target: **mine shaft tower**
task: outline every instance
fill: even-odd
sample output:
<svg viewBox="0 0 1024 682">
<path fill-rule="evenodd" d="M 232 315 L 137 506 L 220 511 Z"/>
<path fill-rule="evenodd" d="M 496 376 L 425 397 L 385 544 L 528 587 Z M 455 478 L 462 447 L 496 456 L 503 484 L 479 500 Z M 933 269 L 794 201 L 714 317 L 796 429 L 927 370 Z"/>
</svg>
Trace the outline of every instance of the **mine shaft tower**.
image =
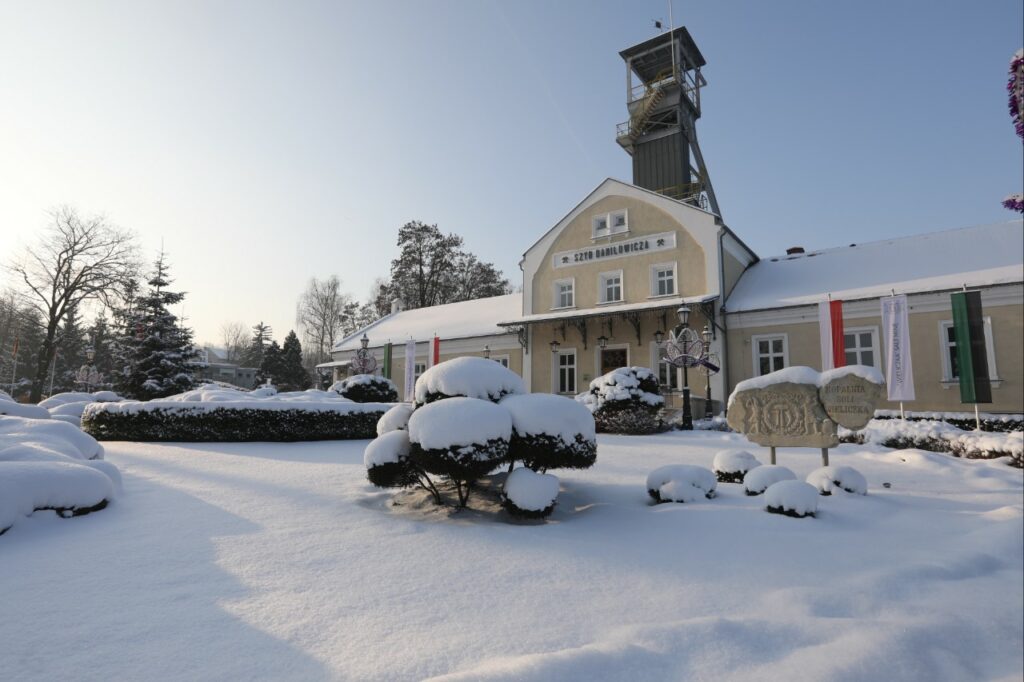
<svg viewBox="0 0 1024 682">
<path fill-rule="evenodd" d="M 627 106 L 630 118 L 617 126 L 616 140 L 633 158 L 633 184 L 711 211 L 721 215 L 696 134 L 696 120 L 701 116 L 700 89 L 707 84 L 700 71 L 706 62 L 686 28 L 679 27 L 624 50 L 620 54 L 626 64 Z"/>
</svg>

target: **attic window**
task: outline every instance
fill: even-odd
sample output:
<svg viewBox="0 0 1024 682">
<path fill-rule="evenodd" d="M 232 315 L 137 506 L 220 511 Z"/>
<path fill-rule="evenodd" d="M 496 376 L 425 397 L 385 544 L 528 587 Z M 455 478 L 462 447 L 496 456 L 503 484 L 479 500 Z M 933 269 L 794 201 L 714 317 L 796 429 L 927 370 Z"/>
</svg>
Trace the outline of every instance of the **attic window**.
<svg viewBox="0 0 1024 682">
<path fill-rule="evenodd" d="M 592 217 L 592 237 L 595 238 L 617 234 L 625 233 L 629 231 L 627 210 L 623 209 Z"/>
</svg>

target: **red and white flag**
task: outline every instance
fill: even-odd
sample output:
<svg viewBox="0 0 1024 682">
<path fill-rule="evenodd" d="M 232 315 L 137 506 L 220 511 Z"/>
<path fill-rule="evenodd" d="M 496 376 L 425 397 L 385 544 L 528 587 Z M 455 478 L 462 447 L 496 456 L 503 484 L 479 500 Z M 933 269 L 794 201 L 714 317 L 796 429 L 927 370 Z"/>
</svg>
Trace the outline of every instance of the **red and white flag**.
<svg viewBox="0 0 1024 682">
<path fill-rule="evenodd" d="M 821 342 L 822 372 L 823 371 L 845 366 L 845 352 L 842 301 L 838 300 L 827 300 L 819 303 L 819 323 Z"/>
<path fill-rule="evenodd" d="M 428 367 L 433 367 L 439 363 L 440 340 L 438 336 L 434 336 L 430 343 L 428 357 Z"/>
</svg>

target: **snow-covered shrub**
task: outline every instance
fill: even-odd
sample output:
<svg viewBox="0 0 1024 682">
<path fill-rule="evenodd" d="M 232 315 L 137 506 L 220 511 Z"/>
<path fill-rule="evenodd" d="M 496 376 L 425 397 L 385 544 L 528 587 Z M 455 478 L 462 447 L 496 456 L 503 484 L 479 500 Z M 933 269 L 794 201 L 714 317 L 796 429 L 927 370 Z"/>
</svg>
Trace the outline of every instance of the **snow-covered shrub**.
<svg viewBox="0 0 1024 682">
<path fill-rule="evenodd" d="M 784 480 L 772 484 L 765 492 L 765 509 L 769 512 L 799 518 L 816 515 L 819 495 L 816 487 L 808 483 L 795 480 Z"/>
<path fill-rule="evenodd" d="M 408 429 L 411 445 L 411 462 L 427 473 L 447 477 L 456 488 L 460 506 L 465 506 L 470 487 L 475 480 L 487 474 L 507 459 L 512 427 L 511 415 L 507 409 L 486 400 L 464 397 L 454 397 L 443 400 L 435 400 L 415 410 L 409 420 Z"/>
<path fill-rule="evenodd" d="M 398 393 L 395 384 L 389 379 L 385 377 L 371 374 L 359 374 L 339 381 L 331 386 L 330 390 L 336 392 L 344 397 L 353 401 L 362 403 L 373 402 L 392 403 L 398 401 Z"/>
<path fill-rule="evenodd" d="M 60 421 L 0 416 L 0 536 L 20 518 L 39 510 L 53 510 L 63 517 L 76 516 L 103 509 L 121 488 L 121 477 L 116 467 L 102 460 L 102 446 L 89 436 L 73 426 Z"/>
<path fill-rule="evenodd" d="M 407 487 L 416 484 L 418 480 L 409 460 L 411 446 L 408 432 L 404 430 L 393 430 L 382 434 L 369 443 L 364 453 L 364 461 L 369 481 L 375 486 L 385 488 Z"/>
<path fill-rule="evenodd" d="M 18 417 L 38 419 L 46 419 L 50 418 L 50 413 L 46 408 L 35 405 L 19 403 L 13 400 L 7 392 L 0 392 L 0 415 L 6 415 Z"/>
<path fill-rule="evenodd" d="M 560 468 L 586 469 L 595 464 L 597 448 L 594 417 L 586 407 L 569 398 L 550 394 L 532 393 L 506 396 L 498 404 L 509 411 L 512 421 L 512 432 L 509 451 L 509 459 L 522 461 L 528 468 L 537 471 Z"/>
<path fill-rule="evenodd" d="M 751 453 L 741 450 L 723 450 L 716 453 L 713 462 L 713 469 L 719 482 L 742 483 L 747 472 L 756 467 L 760 466 L 760 462 Z"/>
<path fill-rule="evenodd" d="M 553 475 L 537 473 L 529 468 L 521 467 L 513 470 L 506 479 L 501 494 L 502 505 L 511 515 L 522 518 L 543 518 L 551 514 L 554 509 L 559 489 L 559 479 Z"/>
<path fill-rule="evenodd" d="M 499 363 L 484 358 L 466 356 L 457 358 L 440 363 L 426 370 L 417 380 L 415 388 L 415 402 L 418 407 L 442 399 L 462 396 L 495 402 L 510 394 L 521 394 L 526 393 L 525 385 L 519 376 Z"/>
<path fill-rule="evenodd" d="M 852 494 L 867 495 L 867 483 L 865 477 L 859 472 L 851 467 L 845 466 L 826 466 L 816 470 L 807 476 L 806 482 L 816 487 L 821 495 L 829 497 L 836 488 Z"/>
<path fill-rule="evenodd" d="M 413 412 L 413 406 L 408 403 L 398 403 L 384 414 L 377 423 L 376 430 L 378 436 L 391 431 L 406 429 L 408 421 Z"/>
<path fill-rule="evenodd" d="M 743 482 L 745 493 L 749 496 L 755 496 L 761 494 L 769 487 L 778 482 L 789 480 L 796 480 L 795 474 L 788 468 L 776 465 L 761 465 L 749 471 L 744 477 Z"/>
<path fill-rule="evenodd" d="M 898 410 L 876 410 L 874 418 L 878 420 L 899 420 L 908 422 L 927 421 L 940 421 L 953 425 L 960 429 L 969 431 L 977 429 L 977 421 L 973 412 L 904 411 L 902 419 Z M 980 430 L 987 432 L 1005 432 L 1024 431 L 1024 414 L 1007 414 L 985 413 L 979 413 L 980 421 Z"/>
<path fill-rule="evenodd" d="M 661 428 L 659 416 L 665 400 L 660 394 L 657 375 L 648 368 L 640 367 L 625 367 L 616 369 L 592 381 L 588 392 L 575 396 L 577 400 L 586 406 L 593 414 L 598 432 L 616 433 L 634 435 L 653 433 Z"/>
<path fill-rule="evenodd" d="M 993 459 L 1008 456 L 1008 464 L 1020 468 L 1024 457 L 1024 433 L 1019 431 L 1007 432 L 990 432 L 961 429 L 945 421 L 928 420 L 872 419 L 863 430 L 854 433 L 841 428 L 839 434 L 841 442 L 862 444 L 872 443 L 895 449 L 920 449 L 935 452 L 947 452 L 959 457 L 974 459 Z"/>
<path fill-rule="evenodd" d="M 80 426 L 82 415 L 86 406 L 94 402 L 120 402 L 124 398 L 111 391 L 104 390 L 91 393 L 77 392 L 68 392 L 58 393 L 40 402 L 39 406 L 47 409 L 52 419 L 64 421 L 75 426 Z"/>
<path fill-rule="evenodd" d="M 715 474 L 706 468 L 690 465 L 668 465 L 656 469 L 649 474 L 646 484 L 648 493 L 656 503 L 671 502 L 687 503 L 715 497 L 717 484 Z"/>
</svg>

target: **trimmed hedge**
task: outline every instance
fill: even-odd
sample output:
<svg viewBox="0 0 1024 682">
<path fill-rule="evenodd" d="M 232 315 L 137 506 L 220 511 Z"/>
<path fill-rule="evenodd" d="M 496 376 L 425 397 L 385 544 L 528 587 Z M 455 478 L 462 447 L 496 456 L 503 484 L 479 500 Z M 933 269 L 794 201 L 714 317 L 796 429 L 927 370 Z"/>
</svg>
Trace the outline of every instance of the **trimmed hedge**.
<svg viewBox="0 0 1024 682">
<path fill-rule="evenodd" d="M 176 408 L 171 410 L 159 409 L 143 410 L 136 412 L 114 412 L 98 411 L 88 412 L 82 421 L 82 429 L 98 440 L 113 440 L 155 442 L 284 442 L 328 440 L 370 439 L 376 437 L 376 424 L 386 410 L 383 404 L 379 410 L 341 412 L 294 409 L 268 410 L 229 407 L 195 410 Z"/>
<path fill-rule="evenodd" d="M 576 434 L 574 442 L 568 443 L 561 438 L 544 434 L 531 434 L 521 435 L 513 429 L 509 450 L 509 460 L 521 460 L 527 468 L 542 473 L 549 469 L 569 468 L 576 469 L 585 469 L 593 466 L 596 460 L 597 448 L 596 441 L 587 440 L 582 434 Z"/>
</svg>

